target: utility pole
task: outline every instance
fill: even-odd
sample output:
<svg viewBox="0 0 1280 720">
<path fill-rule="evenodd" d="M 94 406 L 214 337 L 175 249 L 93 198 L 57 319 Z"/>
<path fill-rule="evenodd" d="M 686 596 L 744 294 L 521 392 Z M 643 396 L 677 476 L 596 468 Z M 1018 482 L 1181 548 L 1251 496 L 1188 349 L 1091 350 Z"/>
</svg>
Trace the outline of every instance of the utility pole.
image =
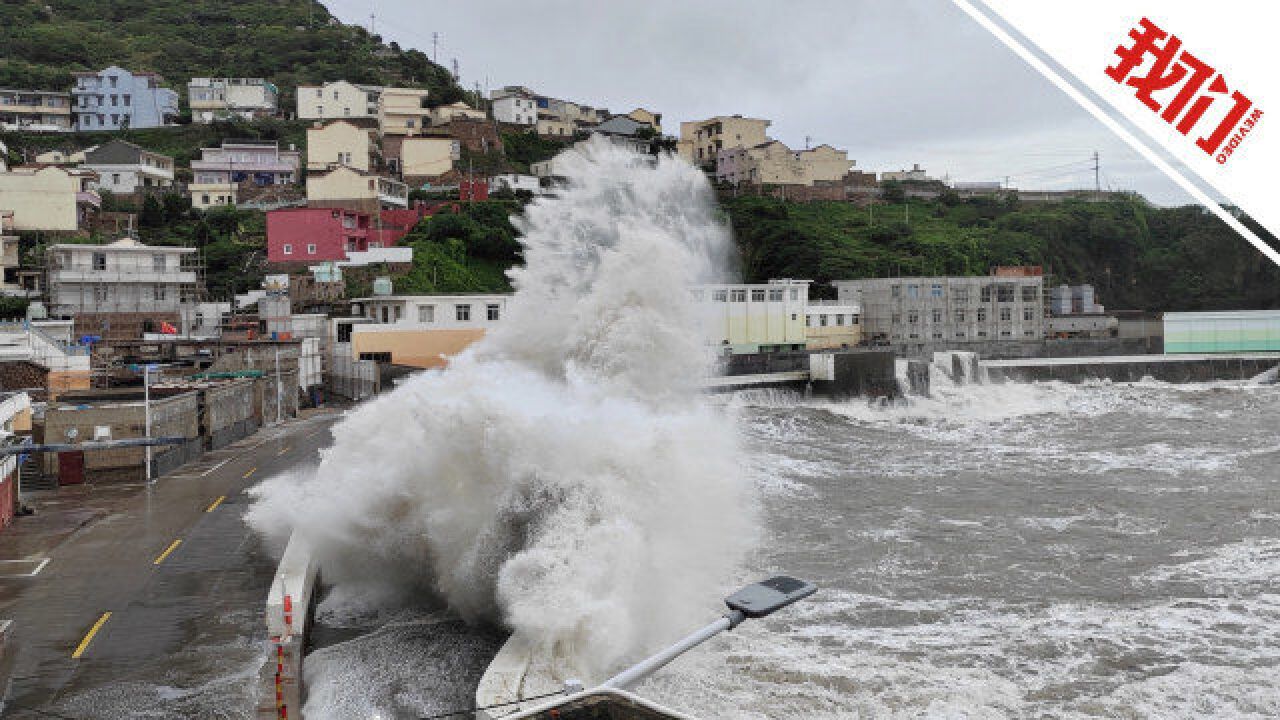
<svg viewBox="0 0 1280 720">
<path fill-rule="evenodd" d="M 433 46 L 432 60 L 433 64 L 438 62 L 438 46 L 439 32 L 432 32 L 432 48 Z"/>
<path fill-rule="evenodd" d="M 275 365 L 277 385 L 276 391 L 277 419 L 278 424 L 282 422 L 282 401 L 283 397 L 280 364 L 280 352 L 278 343 L 275 349 Z"/>
<path fill-rule="evenodd" d="M 1093 167 L 1095 179 L 1095 198 L 1100 198 L 1100 162 L 1098 150 L 1095 150 L 1092 157 L 1094 163 Z"/>
<path fill-rule="evenodd" d="M 375 27 L 376 19 L 376 14 L 372 11 L 369 16 L 370 20 L 369 31 L 370 35 L 376 35 Z"/>
<path fill-rule="evenodd" d="M 152 433 L 151 411 L 149 393 L 150 375 L 152 367 L 151 364 L 144 364 L 144 434 L 147 439 L 150 440 Z M 152 474 L 152 446 L 148 444 L 145 448 L 145 479 L 147 484 L 150 485 L 154 482 Z"/>
</svg>

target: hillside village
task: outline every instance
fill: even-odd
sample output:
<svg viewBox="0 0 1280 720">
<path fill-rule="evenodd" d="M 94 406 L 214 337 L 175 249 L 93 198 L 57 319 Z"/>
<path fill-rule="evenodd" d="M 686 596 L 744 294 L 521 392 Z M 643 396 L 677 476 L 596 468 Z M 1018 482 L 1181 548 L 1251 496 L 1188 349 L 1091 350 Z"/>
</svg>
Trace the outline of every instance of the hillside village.
<svg viewBox="0 0 1280 720">
<path fill-rule="evenodd" d="M 206 393 L 218 382 L 243 382 L 257 415 L 240 418 L 240 433 L 313 404 L 368 398 L 403 373 L 441 366 L 505 317 L 510 288 L 503 271 L 521 260 L 509 218 L 534 198 L 555 195 L 563 180 L 558 153 L 594 139 L 649 157 L 671 152 L 705 171 L 743 250 L 743 284 L 697 288 L 690 299 L 714 308 L 705 339 L 733 365 L 741 357 L 882 346 L 906 356 L 959 347 L 996 355 L 1040 353 L 1057 340 L 1112 341 L 1118 349 L 1147 353 L 1161 342 L 1153 292 L 1133 281 L 1145 263 L 1170 261 L 1165 244 L 1178 243 L 1177 258 L 1208 251 L 1223 237 L 1214 220 L 1194 210 L 1156 222 L 1165 215 L 1132 195 L 1100 191 L 1021 191 L 991 183 L 949 183 L 921 168 L 859 169 L 846 148 L 791 147 L 769 135 L 770 119 L 730 114 L 675 123 L 657 107 L 613 112 L 586 98 L 553 98 L 523 85 L 504 86 L 483 96 L 450 84 L 378 85 L 343 76 L 283 87 L 274 78 L 193 76 L 180 88 L 141 66 L 74 71 L 66 89 L 0 87 L 0 225 L 5 323 L 0 329 L 0 383 L 8 391 L 28 391 L 56 417 L 59 396 L 93 407 L 94 392 L 143 385 L 153 365 L 169 389 Z M 1232 248 L 1225 255 L 1231 277 L 1196 287 L 1271 288 L 1274 272 Z M 103 457 L 85 471 L 109 475 L 142 472 L 140 454 Z M 106 430 L 111 437 L 140 436 L 140 428 L 124 423 Z M 1107 294 L 1143 305 L 1108 312 Z M 45 464 L 33 477 L 57 475 L 57 465 Z M 1235 302 L 1207 293 L 1203 303 Z M 59 420 L 46 416 L 43 434 Z"/>
</svg>

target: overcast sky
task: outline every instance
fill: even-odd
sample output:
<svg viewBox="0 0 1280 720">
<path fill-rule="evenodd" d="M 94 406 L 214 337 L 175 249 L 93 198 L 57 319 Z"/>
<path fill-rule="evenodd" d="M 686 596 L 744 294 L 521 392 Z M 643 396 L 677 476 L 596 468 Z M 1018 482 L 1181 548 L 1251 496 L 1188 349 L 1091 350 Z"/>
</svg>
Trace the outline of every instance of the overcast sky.
<svg viewBox="0 0 1280 720">
<path fill-rule="evenodd" d="M 1092 188 L 1091 153 L 1100 152 L 1104 188 L 1136 190 L 1159 204 L 1184 204 L 1191 199 L 948 0 L 644 0 L 636 3 L 607 0 L 474 0 L 464 3 L 437 0 L 323 0 L 343 21 L 369 26 L 372 12 L 376 32 L 388 40 L 432 54 L 432 33 L 439 33 L 438 61 L 447 67 L 456 57 L 464 86 L 487 89 L 522 84 L 540 93 L 626 113 L 639 105 L 663 114 L 664 132 L 678 134 L 679 122 L 735 113 L 771 119 L 770 135 L 795 148 L 826 143 L 848 151 L 857 168 L 870 171 L 895 170 L 919 163 L 933 176 L 959 181 L 1004 181 L 1023 189 Z"/>
</svg>

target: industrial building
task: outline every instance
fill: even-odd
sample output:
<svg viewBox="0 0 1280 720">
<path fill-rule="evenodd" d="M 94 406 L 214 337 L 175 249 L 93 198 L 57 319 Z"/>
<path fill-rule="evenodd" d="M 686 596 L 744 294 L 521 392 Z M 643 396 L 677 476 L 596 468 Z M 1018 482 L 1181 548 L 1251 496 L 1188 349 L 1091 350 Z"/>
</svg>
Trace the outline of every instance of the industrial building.
<svg viewBox="0 0 1280 720">
<path fill-rule="evenodd" d="M 949 348 L 980 349 L 983 345 L 1041 341 L 1045 335 L 1043 274 L 1039 267 L 996 267 L 989 276 L 877 278 L 834 282 L 840 303 L 862 307 L 862 335 L 870 344 L 891 346 L 907 356 Z"/>
<path fill-rule="evenodd" d="M 697 286 L 692 293 L 702 312 L 705 339 L 721 352 L 729 355 L 804 350 L 807 342 L 805 320 L 808 303 L 808 280 L 777 279 L 765 284 L 722 284 Z"/>
<path fill-rule="evenodd" d="M 1188 312 L 1165 312 L 1163 320 L 1164 349 L 1166 353 L 1215 353 L 1280 351 L 1280 310 L 1255 310 L 1249 311 Z"/>
<path fill-rule="evenodd" d="M 862 338 L 861 325 L 861 307 L 854 304 L 846 305 L 830 302 L 812 303 L 807 307 L 805 329 L 807 350 L 843 349 L 855 347 L 860 344 Z"/>
</svg>

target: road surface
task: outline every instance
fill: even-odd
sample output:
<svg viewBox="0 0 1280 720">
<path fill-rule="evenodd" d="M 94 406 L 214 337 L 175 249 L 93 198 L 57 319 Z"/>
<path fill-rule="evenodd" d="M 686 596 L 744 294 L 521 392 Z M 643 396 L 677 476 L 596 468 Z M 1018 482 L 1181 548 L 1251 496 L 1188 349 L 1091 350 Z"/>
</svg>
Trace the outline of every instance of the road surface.
<svg viewBox="0 0 1280 720">
<path fill-rule="evenodd" d="M 274 569 L 274 556 L 242 522 L 249 497 L 243 492 L 265 476 L 318 462 L 317 450 L 327 445 L 336 412 L 322 412 L 256 434 L 163 477 L 150 490 L 143 484 L 86 486 L 35 499 L 39 512 L 0 534 L 0 620 L 10 619 L 19 651 L 4 716 L 16 718 L 182 717 L 249 718 L 254 714 L 257 673 L 264 657 L 263 605 Z"/>
</svg>

